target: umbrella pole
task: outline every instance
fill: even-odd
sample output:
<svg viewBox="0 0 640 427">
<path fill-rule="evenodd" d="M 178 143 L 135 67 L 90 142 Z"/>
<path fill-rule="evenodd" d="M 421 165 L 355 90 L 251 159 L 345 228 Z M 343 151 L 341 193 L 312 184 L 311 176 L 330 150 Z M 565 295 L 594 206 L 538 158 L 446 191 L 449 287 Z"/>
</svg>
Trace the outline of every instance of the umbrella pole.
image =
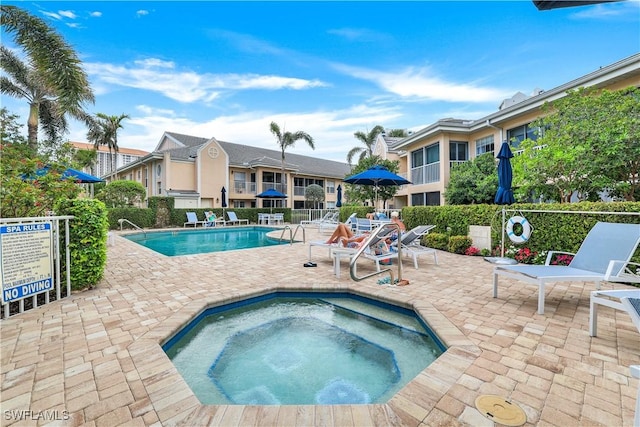
<svg viewBox="0 0 640 427">
<path fill-rule="evenodd" d="M 505 225 L 506 211 L 504 207 L 502 209 L 502 214 L 501 231 L 502 235 L 501 244 L 501 257 L 504 258 L 504 251 L 505 231 Z"/>
</svg>

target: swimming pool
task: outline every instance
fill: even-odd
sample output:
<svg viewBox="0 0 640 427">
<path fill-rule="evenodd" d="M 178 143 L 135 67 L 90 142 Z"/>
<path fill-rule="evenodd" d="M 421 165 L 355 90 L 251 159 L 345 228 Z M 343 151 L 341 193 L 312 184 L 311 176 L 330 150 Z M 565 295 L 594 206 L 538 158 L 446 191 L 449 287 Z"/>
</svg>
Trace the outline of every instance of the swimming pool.
<svg viewBox="0 0 640 427">
<path fill-rule="evenodd" d="M 360 404 L 385 402 L 442 354 L 445 348 L 433 333 L 412 311 L 347 293 L 284 293 L 276 293 L 206 310 L 162 346 L 164 350 L 197 397 L 203 404 L 241 404 L 272 405 L 295 404 Z"/>
<path fill-rule="evenodd" d="M 125 238 L 167 256 L 177 256 L 243 249 L 283 244 L 288 244 L 290 241 L 282 241 L 268 237 L 268 233 L 281 229 L 269 227 L 251 227 L 207 228 L 196 230 L 189 230 L 154 232 L 138 233 L 124 235 Z"/>
</svg>

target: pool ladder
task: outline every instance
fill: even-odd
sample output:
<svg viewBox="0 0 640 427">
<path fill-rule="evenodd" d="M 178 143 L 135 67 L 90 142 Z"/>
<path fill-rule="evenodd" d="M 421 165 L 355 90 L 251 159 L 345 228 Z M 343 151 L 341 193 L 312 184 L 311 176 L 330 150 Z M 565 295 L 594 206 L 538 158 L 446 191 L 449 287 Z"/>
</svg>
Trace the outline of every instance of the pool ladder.
<svg viewBox="0 0 640 427">
<path fill-rule="evenodd" d="M 146 239 L 146 231 L 140 227 L 133 223 L 127 219 L 123 218 L 118 219 L 118 221 L 120 228 L 121 232 L 123 229 L 123 223 L 127 223 L 134 227 L 134 228 L 139 230 L 142 231 Z"/>
<path fill-rule="evenodd" d="M 374 230 L 364 243 L 358 250 L 355 255 L 351 258 L 350 265 L 350 276 L 355 281 L 361 281 L 372 276 L 386 273 L 387 271 L 390 275 L 390 283 L 395 284 L 393 269 L 391 268 L 382 269 L 366 275 L 359 277 L 356 274 L 356 264 L 358 259 L 366 249 L 367 250 L 374 241 L 379 241 L 383 239 L 395 228 L 398 235 L 398 239 L 400 239 L 401 229 L 396 223 L 386 223 Z M 402 281 L 402 273 L 401 244 L 397 244 L 398 264 L 398 281 Z"/>
<path fill-rule="evenodd" d="M 286 230 L 289 230 L 289 241 L 291 245 L 293 244 L 295 236 L 296 236 L 299 229 L 302 229 L 302 238 L 303 243 L 306 243 L 306 238 L 304 226 L 303 228 L 301 224 L 298 224 L 294 232 L 292 232 L 291 226 L 287 225 L 282 229 L 282 232 L 279 240 L 282 241 Z"/>
</svg>

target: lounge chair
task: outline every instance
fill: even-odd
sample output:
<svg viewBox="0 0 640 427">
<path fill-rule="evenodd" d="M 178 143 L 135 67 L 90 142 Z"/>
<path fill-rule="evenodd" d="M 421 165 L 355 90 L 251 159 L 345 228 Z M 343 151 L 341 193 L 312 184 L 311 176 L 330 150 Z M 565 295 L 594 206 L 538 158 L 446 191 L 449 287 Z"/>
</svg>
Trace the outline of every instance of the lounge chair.
<svg viewBox="0 0 640 427">
<path fill-rule="evenodd" d="M 402 254 L 413 257 L 414 267 L 418 269 L 417 257 L 421 255 L 433 255 L 435 264 L 437 265 L 437 252 L 435 249 L 420 245 L 421 237 L 425 235 L 436 226 L 434 225 L 424 225 L 422 226 L 418 226 L 402 234 L 401 238 L 393 244 L 397 245 L 400 244 Z"/>
<path fill-rule="evenodd" d="M 207 221 L 199 221 L 195 212 L 186 212 L 187 220 L 188 221 L 183 224 L 183 227 L 186 227 L 188 225 L 193 225 L 195 229 L 196 227 L 197 229 L 198 224 L 203 224 Z"/>
<path fill-rule="evenodd" d="M 544 314 L 545 287 L 546 283 L 565 281 L 578 281 L 593 282 L 598 290 L 602 281 L 621 282 L 631 282 L 640 283 L 640 275 L 631 271 L 630 265 L 640 265 L 629 262 L 640 241 L 640 224 L 630 224 L 598 222 L 589 232 L 571 262 L 568 266 L 549 265 L 554 254 L 565 252 L 550 251 L 544 265 L 502 265 L 494 267 L 493 278 L 493 297 L 497 299 L 498 279 L 499 275 L 520 280 L 538 286 L 538 314 Z"/>
<path fill-rule="evenodd" d="M 239 219 L 234 211 L 227 211 L 227 215 L 229 219 L 228 222 L 240 225 L 244 223 L 248 225 L 250 220 L 246 219 Z"/>
<path fill-rule="evenodd" d="M 311 220 L 302 220 L 300 223 L 303 227 L 308 226 L 312 226 L 319 227 L 322 223 L 330 221 L 335 221 L 335 212 L 334 212 L 328 211 L 330 212 L 325 213 L 323 217 L 317 219 Z"/>
<path fill-rule="evenodd" d="M 206 227 L 215 227 L 218 225 L 226 226 L 226 222 L 223 217 L 217 217 L 213 212 L 209 211 L 210 212 L 205 212 L 205 221 L 203 221 L 203 226 Z"/>
<path fill-rule="evenodd" d="M 631 310 L 630 301 L 625 304 L 622 301 L 631 299 L 640 302 L 640 289 L 620 289 L 616 290 L 592 291 L 590 295 L 590 313 L 589 332 L 592 337 L 597 336 L 597 325 L 598 305 L 606 306 L 615 309 L 628 312 L 631 316 L 640 333 L 640 314 L 635 310 Z M 640 304 L 637 308 L 640 310 Z M 634 316 L 633 311 L 636 311 Z"/>
</svg>

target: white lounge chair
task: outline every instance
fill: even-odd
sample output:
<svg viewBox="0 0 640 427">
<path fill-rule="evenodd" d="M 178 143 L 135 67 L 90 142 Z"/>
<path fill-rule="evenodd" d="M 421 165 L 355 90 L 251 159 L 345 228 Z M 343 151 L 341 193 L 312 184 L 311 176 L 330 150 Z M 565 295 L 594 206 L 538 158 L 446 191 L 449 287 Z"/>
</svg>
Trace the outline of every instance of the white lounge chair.
<svg viewBox="0 0 640 427">
<path fill-rule="evenodd" d="M 318 227 L 322 224 L 326 222 L 333 221 L 335 221 L 335 212 L 328 211 L 327 213 L 326 213 L 320 218 L 312 220 L 303 220 L 299 223 L 304 227 L 310 226 L 313 227 Z"/>
<path fill-rule="evenodd" d="M 435 264 L 437 265 L 437 252 L 435 249 L 420 245 L 421 237 L 425 235 L 436 226 L 434 225 L 421 225 L 423 226 L 418 226 L 402 234 L 401 238 L 398 241 L 394 242 L 394 246 L 400 244 L 402 254 L 413 258 L 415 268 L 418 269 L 418 265 L 417 258 L 421 255 L 433 255 Z"/>
<path fill-rule="evenodd" d="M 593 282 L 598 290 L 602 281 L 621 282 L 631 282 L 640 283 L 640 275 L 631 271 L 629 267 L 638 264 L 629 262 L 640 241 L 640 224 L 630 224 L 598 222 L 588 233 L 570 264 L 567 266 L 549 265 L 554 253 L 564 253 L 555 251 L 549 252 L 545 265 L 502 265 L 494 267 L 493 278 L 493 297 L 497 299 L 498 279 L 499 275 L 520 280 L 538 286 L 538 314 L 544 314 L 545 287 L 546 283 L 565 281 L 576 281 Z"/>
<path fill-rule="evenodd" d="M 227 211 L 227 215 L 229 219 L 228 222 L 239 225 L 244 223 L 248 225 L 250 220 L 246 219 L 239 219 L 234 211 Z"/>
<path fill-rule="evenodd" d="M 590 315 L 589 330 L 590 336 L 594 337 L 597 336 L 597 324 L 598 306 L 601 305 L 609 307 L 618 310 L 630 312 L 632 314 L 628 308 L 623 304 L 622 300 L 631 298 L 640 301 L 640 288 L 638 289 L 600 290 L 591 292 L 590 297 Z M 640 333 L 640 314 L 637 314 L 635 318 L 631 316 Z"/>
<path fill-rule="evenodd" d="M 198 220 L 197 216 L 195 212 L 186 212 L 187 220 L 188 221 L 183 224 L 183 227 L 186 227 L 188 225 L 193 225 L 195 229 L 196 227 L 197 229 L 198 224 L 203 224 L 206 222 Z"/>
<path fill-rule="evenodd" d="M 634 324 L 640 333 L 640 296 L 635 297 L 623 296 L 621 300 L 623 306 L 629 314 Z M 640 383 L 639 381 L 636 401 L 636 405 L 634 421 L 633 427 L 640 427 Z M 633 377 L 640 380 L 640 365 L 630 365 L 630 372 Z"/>
</svg>

